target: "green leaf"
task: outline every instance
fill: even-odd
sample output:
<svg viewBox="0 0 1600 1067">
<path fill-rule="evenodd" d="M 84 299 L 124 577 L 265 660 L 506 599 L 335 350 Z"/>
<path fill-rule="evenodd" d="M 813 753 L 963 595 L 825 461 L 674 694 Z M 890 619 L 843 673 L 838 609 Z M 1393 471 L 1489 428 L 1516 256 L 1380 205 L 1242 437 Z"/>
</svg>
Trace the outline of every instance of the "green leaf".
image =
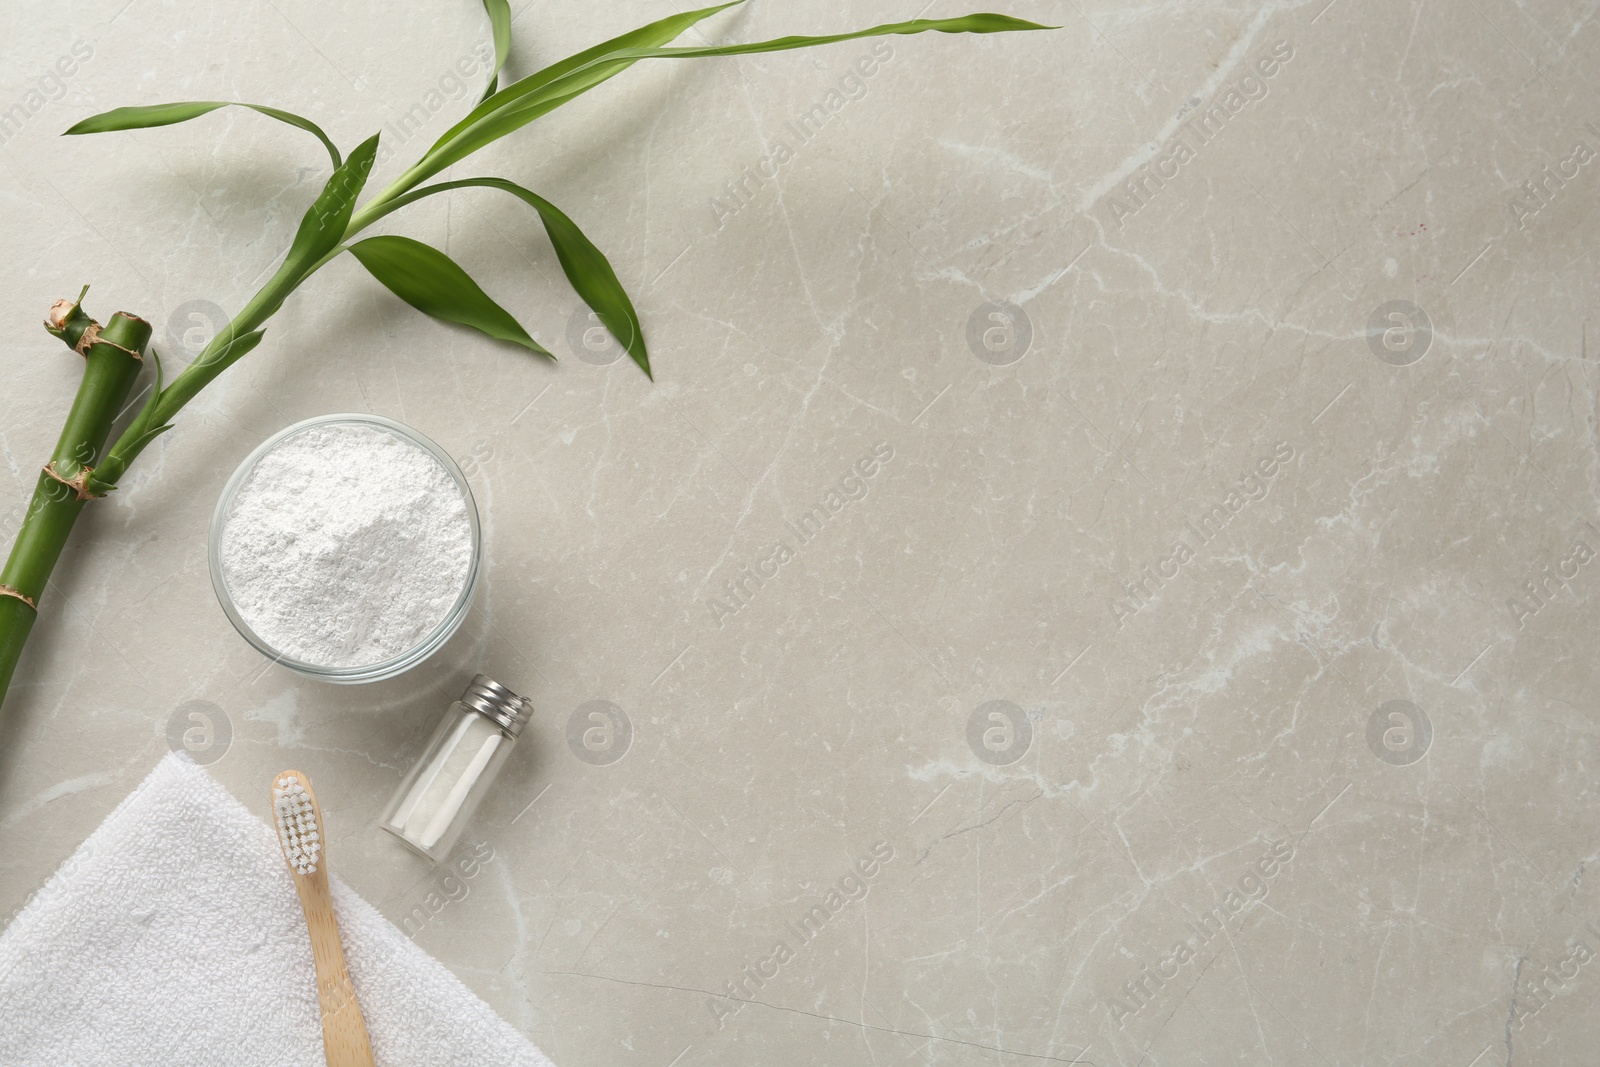
<svg viewBox="0 0 1600 1067">
<path fill-rule="evenodd" d="M 92 469 L 86 482 L 86 489 L 93 496 L 102 497 L 117 488 L 117 484 L 129 464 L 155 439 L 172 428 L 170 423 L 146 430 L 135 436 L 130 431 L 118 443 L 118 450 L 99 467 Z"/>
<path fill-rule="evenodd" d="M 568 216 L 547 200 L 519 185 L 500 178 L 474 178 L 435 184 L 406 194 L 394 202 L 396 208 L 426 196 L 454 189 L 476 187 L 499 189 L 523 200 L 538 211 L 565 274 L 579 295 L 646 374 L 653 378 L 638 316 L 627 294 L 604 255 Z"/>
<path fill-rule="evenodd" d="M 217 101 L 199 101 L 119 108 L 87 118 L 63 132 L 65 136 L 156 127 L 180 123 L 228 106 L 245 107 L 311 133 L 320 140 L 329 153 L 335 168 L 340 167 L 341 157 L 337 148 L 320 127 L 308 119 L 277 108 L 241 102 Z"/>
<path fill-rule="evenodd" d="M 288 283 L 306 275 L 326 256 L 336 248 L 345 235 L 355 204 L 374 163 L 379 137 L 376 133 L 352 151 L 348 159 L 331 175 L 320 194 L 306 212 L 283 263 L 262 291 L 290 291 L 294 287 Z M 281 299 L 266 310 L 265 318 L 281 306 Z"/>
<path fill-rule="evenodd" d="M 163 388 L 163 365 L 158 353 L 153 346 L 148 349 L 153 360 L 155 380 L 150 396 L 125 433 L 134 437 L 140 436 L 150 425 Z"/>
<path fill-rule="evenodd" d="M 213 368 L 219 374 L 259 345 L 264 336 L 264 330 L 256 330 L 235 338 L 214 356 L 206 360 L 204 365 L 208 368 Z"/>
<path fill-rule="evenodd" d="M 635 29 L 571 56 L 522 79 L 488 97 L 463 119 L 444 133 L 424 157 L 396 184 L 403 189 L 410 189 L 450 164 L 431 165 L 431 158 L 445 146 L 470 133 L 476 125 L 503 109 L 512 106 L 539 89 L 619 50 L 665 44 L 705 18 L 744 1 L 731 0 L 726 3 L 664 18 Z M 630 66 L 631 62 L 596 71 L 584 89 L 608 79 Z M 496 138 L 490 137 L 455 156 L 450 162 L 456 161 Z M 576 95 L 583 89 L 573 89 L 571 95 Z"/>
<path fill-rule="evenodd" d="M 489 82 L 481 99 L 486 99 L 497 91 L 499 75 L 505 64 L 511 45 L 511 24 L 512 16 L 508 0 L 482 0 L 491 23 L 495 54 L 495 63 Z"/>
<path fill-rule="evenodd" d="M 642 59 L 720 57 L 797 49 L 876 36 L 930 33 L 988 33 L 1055 28 L 1007 16 L 982 13 L 953 18 L 913 20 L 839 34 L 819 36 L 790 36 L 762 42 L 721 46 L 664 48 L 633 43 L 611 48 L 626 37 L 613 40 L 520 81 L 493 95 L 444 135 L 402 179 L 402 188 L 409 188 L 563 104 Z M 722 8 L 708 8 L 678 18 L 698 21 Z"/>
<path fill-rule="evenodd" d="M 103 496 L 116 488 L 116 484 L 129 465 L 147 445 L 162 433 L 171 428 L 170 424 L 152 427 L 163 390 L 163 365 L 158 353 L 152 346 L 148 351 L 154 361 L 155 381 L 149 398 L 101 464 L 92 471 L 86 486 L 94 496 Z"/>
<path fill-rule="evenodd" d="M 159 399 L 143 424 L 148 425 L 167 422 L 207 384 L 260 344 L 265 330 L 257 330 L 232 338 L 213 354 L 191 365 L 159 394 Z M 123 442 L 133 440 L 133 427 L 119 439 L 115 452 L 124 450 Z M 138 445 L 126 458 L 125 463 L 130 463 L 143 444 Z"/>
<path fill-rule="evenodd" d="M 368 238 L 351 245 L 349 249 L 374 277 L 407 303 L 432 317 L 467 326 L 498 339 L 508 341 L 554 359 L 553 355 L 537 343 L 510 314 L 485 293 L 458 265 L 442 252 L 411 238 L 390 235 Z"/>
</svg>

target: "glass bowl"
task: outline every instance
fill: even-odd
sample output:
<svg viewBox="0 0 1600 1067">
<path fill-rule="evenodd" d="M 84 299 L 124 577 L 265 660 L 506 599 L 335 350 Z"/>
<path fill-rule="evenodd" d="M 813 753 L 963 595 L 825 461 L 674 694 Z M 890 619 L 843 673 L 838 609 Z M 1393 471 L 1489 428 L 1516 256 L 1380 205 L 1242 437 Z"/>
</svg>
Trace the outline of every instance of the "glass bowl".
<svg viewBox="0 0 1600 1067">
<path fill-rule="evenodd" d="M 468 613 L 482 574 L 482 539 L 478 512 L 466 478 L 448 453 L 413 428 L 380 416 L 357 413 L 338 413 L 311 418 L 292 425 L 270 436 L 248 455 L 226 483 L 213 514 L 209 536 L 208 556 L 212 583 L 222 609 L 241 636 L 267 658 L 302 676 L 329 683 L 354 684 L 390 679 L 423 662 L 446 643 L 459 628 Z M 455 604 L 440 623 L 414 647 L 389 659 L 356 667 L 328 667 L 297 660 L 273 648 L 242 617 L 227 586 L 221 563 L 221 538 L 237 494 L 261 458 L 289 438 L 308 429 L 332 424 L 358 425 L 393 434 L 427 451 L 442 465 L 460 491 L 471 527 L 472 549 L 467 578 Z"/>
</svg>

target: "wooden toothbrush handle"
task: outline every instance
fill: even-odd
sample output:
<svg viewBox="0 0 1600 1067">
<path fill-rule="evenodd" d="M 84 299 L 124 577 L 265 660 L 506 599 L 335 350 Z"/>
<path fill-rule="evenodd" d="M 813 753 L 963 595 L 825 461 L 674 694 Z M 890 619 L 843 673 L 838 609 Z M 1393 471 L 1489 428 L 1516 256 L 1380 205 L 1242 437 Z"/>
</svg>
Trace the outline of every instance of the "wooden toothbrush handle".
<svg viewBox="0 0 1600 1067">
<path fill-rule="evenodd" d="M 326 872 L 319 871 L 312 875 L 297 877 L 296 881 L 310 934 L 321 1009 L 321 1021 L 327 1067 L 375 1067 L 367 1030 L 345 962 L 338 926 L 332 908 Z"/>
</svg>

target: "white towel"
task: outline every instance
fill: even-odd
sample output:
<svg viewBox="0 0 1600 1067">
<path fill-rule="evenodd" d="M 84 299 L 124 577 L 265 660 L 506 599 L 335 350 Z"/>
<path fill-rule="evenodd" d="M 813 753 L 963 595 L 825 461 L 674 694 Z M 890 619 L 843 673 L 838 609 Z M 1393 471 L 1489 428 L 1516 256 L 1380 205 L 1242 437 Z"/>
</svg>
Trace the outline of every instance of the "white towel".
<svg viewBox="0 0 1600 1067">
<path fill-rule="evenodd" d="M 0 1066 L 11 1067 L 171 1067 L 175 1064 L 278 1067 L 322 1067 L 324 1060 L 311 948 L 302 912 L 274 833 L 201 768 L 182 756 L 168 755 L 79 848 L 0 937 Z M 332 895 L 355 988 L 369 1029 L 377 1067 L 473 1065 L 551 1067 L 543 1054 L 349 887 L 334 877 Z"/>
</svg>

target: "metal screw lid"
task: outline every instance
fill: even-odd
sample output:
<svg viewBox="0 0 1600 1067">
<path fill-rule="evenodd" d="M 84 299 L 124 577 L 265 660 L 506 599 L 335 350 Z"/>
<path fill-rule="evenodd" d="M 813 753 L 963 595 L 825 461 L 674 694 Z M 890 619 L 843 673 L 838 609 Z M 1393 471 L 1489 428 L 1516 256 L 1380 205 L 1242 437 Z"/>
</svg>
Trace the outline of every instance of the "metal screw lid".
<svg viewBox="0 0 1600 1067">
<path fill-rule="evenodd" d="M 532 701 L 518 695 L 485 675 L 477 674 L 460 698 L 462 702 L 497 723 L 508 737 L 517 738 L 533 711 Z"/>
</svg>

